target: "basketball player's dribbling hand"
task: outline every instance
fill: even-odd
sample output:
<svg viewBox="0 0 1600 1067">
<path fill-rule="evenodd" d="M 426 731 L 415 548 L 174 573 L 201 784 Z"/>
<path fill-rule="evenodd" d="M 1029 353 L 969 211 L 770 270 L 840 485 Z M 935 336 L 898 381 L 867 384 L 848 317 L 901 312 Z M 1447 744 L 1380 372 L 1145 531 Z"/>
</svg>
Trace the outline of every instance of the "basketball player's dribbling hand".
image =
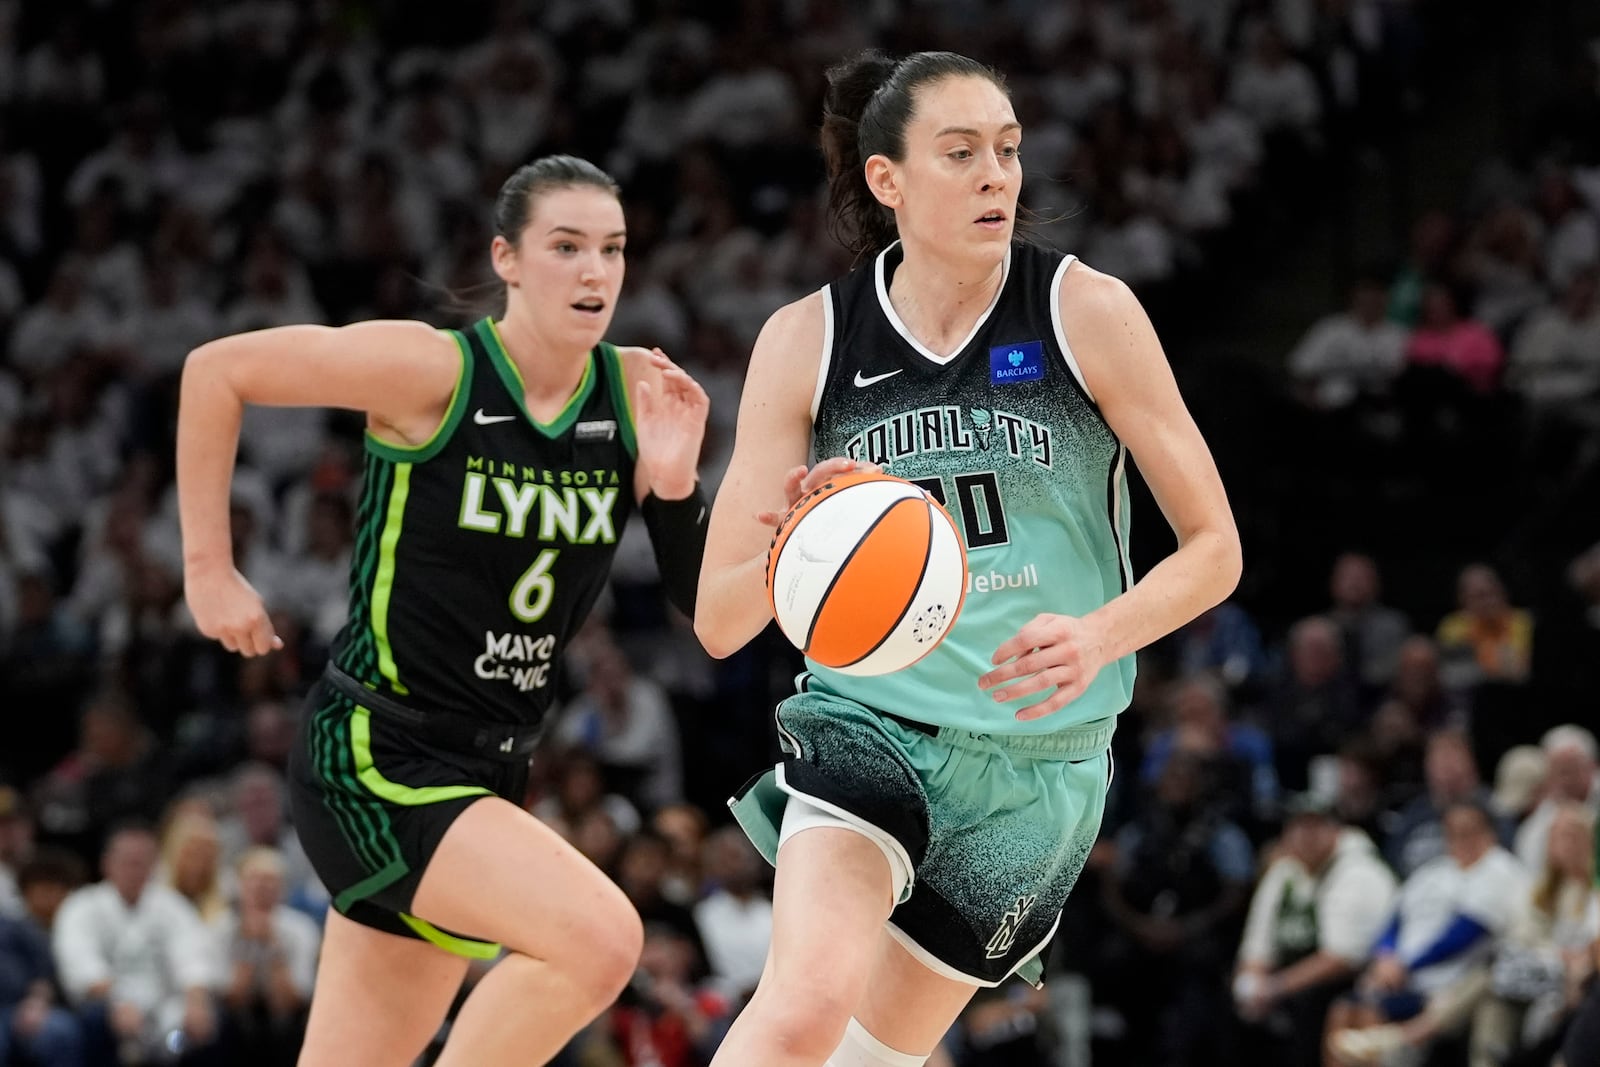
<svg viewBox="0 0 1600 1067">
<path fill-rule="evenodd" d="M 840 457 L 821 461 L 808 470 L 805 466 L 796 466 L 787 472 L 783 486 L 786 503 L 783 510 L 757 512 L 756 519 L 763 524 L 776 527 L 787 513 L 801 498 L 826 483 L 829 479 L 857 471 L 879 471 L 878 465 Z"/>
<path fill-rule="evenodd" d="M 261 597 L 246 579 L 230 564 L 212 569 L 187 568 L 185 576 L 185 598 L 200 634 L 218 641 L 227 649 L 248 657 L 258 656 L 283 648 L 282 640 L 276 634 Z"/>
<path fill-rule="evenodd" d="M 1083 694 L 1106 661 L 1101 636 L 1093 625 L 1078 617 L 1041 613 L 998 648 L 991 660 L 997 668 L 981 676 L 977 684 L 998 702 L 1013 701 L 1055 688 L 1047 697 L 1015 712 L 1017 721 L 1034 720 L 1056 712 Z"/>
<path fill-rule="evenodd" d="M 663 500 L 682 500 L 694 491 L 709 406 L 708 396 L 697 382 L 658 349 L 651 349 L 651 364 L 660 373 L 657 383 L 637 382 L 635 400 L 635 426 L 639 455 L 648 470 L 652 492 Z"/>
</svg>

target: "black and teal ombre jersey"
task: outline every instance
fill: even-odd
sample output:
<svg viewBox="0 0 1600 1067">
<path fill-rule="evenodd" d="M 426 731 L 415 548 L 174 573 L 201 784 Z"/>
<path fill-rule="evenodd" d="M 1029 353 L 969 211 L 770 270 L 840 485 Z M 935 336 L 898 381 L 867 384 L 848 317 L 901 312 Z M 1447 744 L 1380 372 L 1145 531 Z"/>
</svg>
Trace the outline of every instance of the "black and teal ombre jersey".
<svg viewBox="0 0 1600 1067">
<path fill-rule="evenodd" d="M 866 678 L 843 675 L 811 662 L 814 686 L 880 710 L 930 723 L 982 732 L 1041 733 L 1115 716 L 1129 704 L 1135 674 L 1132 655 L 1105 667 L 1079 699 L 1047 718 L 1017 723 L 1009 713 L 1041 696 L 999 706 L 976 686 L 997 647 L 1040 612 L 1082 616 L 1102 606 L 1130 586 L 1126 450 L 1102 417 L 1083 381 L 1059 318 L 1060 287 L 1073 257 L 1017 241 L 1009 251 L 1000 292 L 963 343 L 949 357 L 940 357 L 916 341 L 889 303 L 888 286 L 903 253 L 897 244 L 826 289 L 824 354 L 813 403 L 813 446 L 817 457 L 845 456 L 881 464 L 887 472 L 920 483 L 945 504 L 964 532 L 971 572 L 963 614 L 941 645 L 917 664 L 892 674 Z"/>
<path fill-rule="evenodd" d="M 523 382 L 489 319 L 452 334 L 462 353 L 462 371 L 446 417 L 433 439 L 417 447 L 399 447 L 367 434 L 365 480 L 352 559 L 350 617 L 337 643 L 336 663 L 354 678 L 421 710 L 443 710 L 505 724 L 537 725 L 554 697 L 553 679 L 568 640 L 582 624 L 606 582 L 617 539 L 634 505 L 635 438 L 619 355 L 606 343 L 592 351 L 580 385 L 563 411 L 549 424 L 538 423 L 525 411 Z"/>
</svg>

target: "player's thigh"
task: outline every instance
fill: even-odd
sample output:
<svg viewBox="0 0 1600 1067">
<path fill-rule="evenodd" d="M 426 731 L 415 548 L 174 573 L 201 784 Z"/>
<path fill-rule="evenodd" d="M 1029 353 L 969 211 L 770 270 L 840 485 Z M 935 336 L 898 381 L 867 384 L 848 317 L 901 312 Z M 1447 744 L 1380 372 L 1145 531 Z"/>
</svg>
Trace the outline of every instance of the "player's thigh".
<svg viewBox="0 0 1600 1067">
<path fill-rule="evenodd" d="M 436 926 L 473 938 L 499 942 L 510 950 L 584 973 L 632 974 L 642 946 L 642 928 L 637 912 L 620 889 L 572 845 L 523 809 L 495 796 L 475 801 L 454 820 L 431 857 L 412 902 L 412 914 Z"/>
<path fill-rule="evenodd" d="M 424 1049 L 442 1023 L 466 973 L 468 961 L 421 940 L 398 936 L 365 926 L 329 910 L 307 1031 L 299 1062 L 300 1067 L 392 1067 L 410 1064 Z"/>
<path fill-rule="evenodd" d="M 780 1005 L 801 1006 L 842 1023 L 851 1016 L 877 962 L 876 944 L 892 906 L 890 866 L 879 845 L 863 833 L 840 827 L 818 827 L 799 832 L 784 842 L 779 852 L 774 889 L 773 931 L 769 955 L 761 986 L 765 998 Z"/>
<path fill-rule="evenodd" d="M 855 1017 L 875 1038 L 896 1051 L 918 1056 L 931 1054 L 977 991 L 977 985 L 938 975 L 915 958 L 892 936 L 885 932 L 879 935 L 877 960 Z"/>
</svg>

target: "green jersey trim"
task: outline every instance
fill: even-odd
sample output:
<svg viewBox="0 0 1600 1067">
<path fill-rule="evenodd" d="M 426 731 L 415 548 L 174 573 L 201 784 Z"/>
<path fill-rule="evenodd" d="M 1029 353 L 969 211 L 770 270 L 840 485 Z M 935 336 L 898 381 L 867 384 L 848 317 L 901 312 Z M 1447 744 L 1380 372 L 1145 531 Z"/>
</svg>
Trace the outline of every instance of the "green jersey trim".
<svg viewBox="0 0 1600 1067">
<path fill-rule="evenodd" d="M 365 434 L 365 445 L 370 452 L 395 463 L 420 462 L 433 458 L 447 443 L 463 416 L 469 400 L 470 371 L 472 364 L 472 357 L 465 338 L 457 331 L 442 331 L 450 336 L 460 351 L 461 362 L 453 392 L 444 416 L 432 435 L 424 442 L 415 446 L 396 443 L 381 438 L 368 429 Z"/>
<path fill-rule="evenodd" d="M 617 415 L 622 439 L 629 456 L 637 460 L 637 448 L 634 413 L 619 351 L 611 344 L 602 342 L 600 348 L 607 367 L 607 374 L 613 407 Z"/>
<path fill-rule="evenodd" d="M 333 902 L 335 909 L 342 914 L 346 913 L 352 904 L 386 888 L 405 875 L 411 868 L 402 860 L 396 859 L 380 870 L 345 890 Z"/>
<path fill-rule="evenodd" d="M 388 611 L 393 590 L 395 567 L 395 553 L 400 537 L 408 495 L 412 463 L 401 462 L 394 465 L 394 481 L 387 500 L 386 517 L 379 544 L 379 557 L 373 590 L 371 626 L 377 647 L 379 672 L 395 692 L 405 695 L 408 691 L 400 680 L 388 634 Z"/>
<path fill-rule="evenodd" d="M 420 806 L 468 797 L 490 795 L 491 790 L 480 786 L 440 786 L 412 787 L 390 781 L 374 766 L 370 745 L 370 710 L 358 705 L 351 714 L 350 721 L 351 744 L 358 780 L 374 795 L 402 806 Z"/>
<path fill-rule="evenodd" d="M 421 938 L 450 953 L 470 959 L 491 960 L 498 957 L 502 948 L 498 943 L 477 941 L 452 935 L 439 929 L 426 921 L 406 913 L 397 913 L 400 919 Z"/>
<path fill-rule="evenodd" d="M 561 411 L 548 423 L 541 423 L 528 412 L 525 399 L 526 386 L 519 371 L 510 357 L 492 319 L 487 318 L 476 324 L 476 329 L 498 373 L 527 422 L 547 438 L 554 439 L 560 437 L 571 427 L 594 388 L 594 356 L 591 351 L 585 365 L 583 375 L 575 391 Z"/>
</svg>

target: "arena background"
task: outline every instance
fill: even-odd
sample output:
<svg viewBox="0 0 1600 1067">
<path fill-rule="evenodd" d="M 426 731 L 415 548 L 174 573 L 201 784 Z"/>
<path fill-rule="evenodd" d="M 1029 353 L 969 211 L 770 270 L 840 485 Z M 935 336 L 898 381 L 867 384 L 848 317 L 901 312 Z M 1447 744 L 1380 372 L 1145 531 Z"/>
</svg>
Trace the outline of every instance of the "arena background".
<svg viewBox="0 0 1600 1067">
<path fill-rule="evenodd" d="M 1234 599 L 1140 657 L 1140 691 L 1117 732 L 1118 777 L 1102 844 L 1070 904 L 1045 995 L 1014 984 L 975 1003 L 940 1053 L 963 1065 L 1297 1063 L 1236 1012 L 1232 972 L 1252 888 L 1274 857 L 1288 798 L 1310 791 L 1371 836 L 1402 879 L 1437 840 L 1442 805 L 1464 795 L 1492 801 L 1508 847 L 1552 766 L 1588 754 L 1551 792 L 1596 811 L 1593 737 L 1566 731 L 1502 764 L 1506 751 L 1596 718 L 1600 655 L 1600 6 L 1583 0 L 862 0 L 457 0 L 449 4 L 267 0 L 0 0 L 0 871 L 0 1018 L 10 1019 L 33 967 L 18 946 L 50 936 L 52 888 L 94 881 L 108 829 L 133 816 L 160 828 L 166 881 L 204 917 L 223 1025 L 220 1045 L 180 1051 L 187 1062 L 292 1063 L 308 980 L 272 1011 L 229 985 L 239 963 L 239 859 L 252 843 L 279 850 L 287 934 L 307 963 L 326 902 L 283 817 L 279 778 L 300 701 L 342 619 L 361 423 L 347 414 L 273 410 L 247 418 L 233 509 L 238 564 L 272 607 L 286 650 L 246 664 L 199 639 L 184 609 L 171 474 L 176 383 L 186 352 L 211 336 L 274 324 L 407 316 L 455 326 L 490 310 L 488 205 L 510 169 L 548 151 L 585 155 L 621 180 L 629 220 L 628 283 L 611 338 L 660 345 L 699 377 L 714 400 L 704 468 L 712 485 L 726 461 L 746 357 L 765 315 L 852 265 L 826 232 L 816 137 L 825 67 L 859 48 L 960 50 L 1002 70 L 1025 128 L 1025 197 L 1041 239 L 1127 280 L 1143 298 L 1226 481 L 1244 535 L 1245 577 Z M 651 922 L 653 947 L 638 985 L 561 1062 L 673 1066 L 703 1062 L 761 968 L 770 877 L 727 824 L 722 799 L 773 752 L 768 709 L 789 688 L 796 656 L 773 631 L 728 661 L 711 661 L 663 601 L 641 529 L 630 530 L 600 620 L 567 667 L 567 697 L 527 803 L 620 879 Z M 1143 491 L 1135 495 L 1135 562 L 1142 571 L 1171 547 L 1170 533 Z M 97 1019 L 68 989 L 59 1025 L 92 1033 Z M 1427 1051 L 1439 1065 L 1469 1062 L 1464 1032 Z"/>
</svg>

